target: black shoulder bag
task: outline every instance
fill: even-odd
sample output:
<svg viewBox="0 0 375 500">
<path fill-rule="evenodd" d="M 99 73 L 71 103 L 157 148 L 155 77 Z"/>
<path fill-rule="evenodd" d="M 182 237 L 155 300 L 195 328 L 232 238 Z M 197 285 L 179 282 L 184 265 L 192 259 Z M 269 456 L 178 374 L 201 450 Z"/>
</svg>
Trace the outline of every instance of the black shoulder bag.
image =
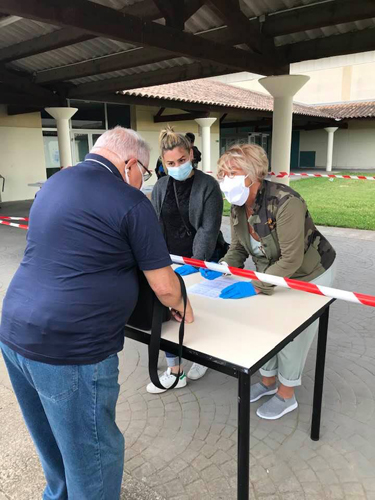
<svg viewBox="0 0 375 500">
<path fill-rule="evenodd" d="M 160 346 L 162 327 L 162 323 L 170 320 L 171 316 L 169 308 L 163 305 L 159 300 L 149 285 L 142 271 L 138 271 L 139 285 L 139 294 L 136 306 L 131 316 L 128 321 L 128 325 L 141 330 L 151 330 L 151 336 L 149 346 L 149 372 L 150 378 L 153 384 L 160 389 L 166 389 L 160 382 L 157 368 Z M 182 321 L 179 328 L 179 365 L 181 365 L 182 352 L 184 336 L 184 328 L 187 300 L 186 288 L 183 279 L 176 273 L 180 283 L 184 306 Z M 177 384 L 179 380 L 180 372 L 174 383 L 169 389 L 173 389 Z"/>
</svg>

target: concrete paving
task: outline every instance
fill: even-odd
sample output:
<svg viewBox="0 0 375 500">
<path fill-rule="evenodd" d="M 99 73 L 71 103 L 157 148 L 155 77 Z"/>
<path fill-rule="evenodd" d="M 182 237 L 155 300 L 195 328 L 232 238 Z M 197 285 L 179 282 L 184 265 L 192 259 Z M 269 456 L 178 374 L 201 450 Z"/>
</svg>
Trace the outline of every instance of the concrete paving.
<svg viewBox="0 0 375 500">
<path fill-rule="evenodd" d="M 331 309 L 322 423 L 321 441 L 315 443 L 309 439 L 316 346 L 312 347 L 308 357 L 301 387 L 297 389 L 298 410 L 275 422 L 261 421 L 254 412 L 261 402 L 251 406 L 251 498 L 258 500 L 317 500 L 328 499 L 375 500 L 375 364 L 374 309 L 338 301 Z M 203 379 L 189 383 L 186 388 L 159 395 L 149 395 L 145 389 L 148 380 L 146 347 L 128 339 L 120 357 L 120 376 L 121 390 L 117 410 L 117 421 L 126 438 L 125 472 L 122 498 L 142 500 L 236 499 L 237 407 L 237 387 L 234 379 L 210 370 Z M 25 428 L 2 361 L 0 363 L 0 500 L 40 500 L 44 484 L 43 475 L 32 443 Z M 321 228 L 336 248 L 338 255 L 338 272 L 335 287 L 375 294 L 375 232 L 330 228 Z M 22 256 L 25 245 L 25 231 L 0 225 L 0 302 Z M 3 204 L 0 215 L 27 215 L 28 204 Z M 223 229 L 228 238 L 229 227 L 225 221 Z M 161 356 L 160 367 L 165 368 L 165 361 Z"/>
</svg>

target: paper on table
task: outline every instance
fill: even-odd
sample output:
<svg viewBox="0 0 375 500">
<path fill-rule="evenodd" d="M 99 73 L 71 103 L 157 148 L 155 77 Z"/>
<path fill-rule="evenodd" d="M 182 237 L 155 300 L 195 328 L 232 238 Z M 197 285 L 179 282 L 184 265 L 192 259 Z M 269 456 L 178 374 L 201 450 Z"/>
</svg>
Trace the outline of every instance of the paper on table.
<svg viewBox="0 0 375 500">
<path fill-rule="evenodd" d="M 215 299 L 219 298 L 221 291 L 228 286 L 236 282 L 241 281 L 236 279 L 232 277 L 230 278 L 223 277 L 212 280 L 204 280 L 194 285 L 190 286 L 187 290 L 189 294 L 193 294 L 200 295 L 211 298 Z"/>
</svg>

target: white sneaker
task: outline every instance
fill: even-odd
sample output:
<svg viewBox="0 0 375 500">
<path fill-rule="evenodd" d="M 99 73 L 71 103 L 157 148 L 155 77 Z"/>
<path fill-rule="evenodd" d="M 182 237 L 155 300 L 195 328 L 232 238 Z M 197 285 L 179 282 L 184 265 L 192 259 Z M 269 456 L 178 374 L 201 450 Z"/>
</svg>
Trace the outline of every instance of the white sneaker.
<svg viewBox="0 0 375 500">
<path fill-rule="evenodd" d="M 165 392 L 169 388 L 173 385 L 176 379 L 177 375 L 175 375 L 171 372 L 171 368 L 168 368 L 166 372 L 160 377 L 160 383 L 167 389 L 160 389 L 151 382 L 147 385 L 146 389 L 148 393 L 156 394 Z M 182 372 L 179 378 L 179 380 L 175 388 L 176 389 L 186 387 L 187 383 L 185 372 Z"/>
<path fill-rule="evenodd" d="M 195 363 L 193 363 L 187 375 L 188 378 L 192 380 L 197 380 L 203 377 L 208 369 L 208 368 L 199 364 Z"/>
</svg>

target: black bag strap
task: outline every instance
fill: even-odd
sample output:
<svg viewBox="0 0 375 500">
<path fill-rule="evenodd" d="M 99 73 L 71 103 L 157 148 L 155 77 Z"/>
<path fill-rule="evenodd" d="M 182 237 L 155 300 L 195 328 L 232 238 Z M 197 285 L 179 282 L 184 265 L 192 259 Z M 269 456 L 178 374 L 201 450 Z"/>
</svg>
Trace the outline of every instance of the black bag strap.
<svg viewBox="0 0 375 500">
<path fill-rule="evenodd" d="M 158 389 L 166 389 L 161 383 L 159 377 L 157 368 L 159 355 L 161 334 L 162 328 L 163 310 L 164 306 L 155 295 L 154 303 L 153 318 L 152 322 L 151 337 L 149 347 L 149 373 L 151 381 Z M 185 284 L 181 276 L 176 273 L 180 283 L 184 307 L 183 315 L 179 330 L 179 365 L 181 365 L 184 334 L 185 320 L 187 301 L 187 294 Z M 181 373 L 180 370 L 173 385 L 168 389 L 173 389 L 178 383 Z"/>
<path fill-rule="evenodd" d="M 180 206 L 177 193 L 175 181 L 173 179 L 173 185 L 176 202 L 178 210 L 184 226 L 186 230 L 188 235 L 191 236 L 191 231 L 188 226 L 183 216 Z"/>
</svg>

